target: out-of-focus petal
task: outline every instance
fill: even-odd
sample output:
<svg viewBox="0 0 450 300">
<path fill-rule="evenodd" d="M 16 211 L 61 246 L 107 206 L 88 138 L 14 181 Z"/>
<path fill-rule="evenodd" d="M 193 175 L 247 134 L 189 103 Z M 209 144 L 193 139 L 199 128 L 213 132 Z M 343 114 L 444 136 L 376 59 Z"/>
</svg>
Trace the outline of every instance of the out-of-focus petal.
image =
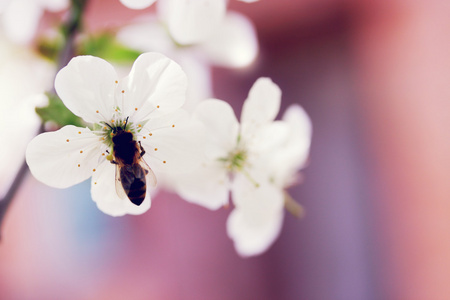
<svg viewBox="0 0 450 300">
<path fill-rule="evenodd" d="M 200 103 L 194 113 L 194 117 L 200 120 L 205 125 L 206 138 L 207 142 L 205 146 L 205 154 L 208 159 L 215 160 L 226 157 L 230 151 L 232 151 L 236 147 L 239 130 L 239 124 L 232 108 L 229 104 L 223 101 L 215 99 L 209 99 Z"/>
<path fill-rule="evenodd" d="M 290 137 L 291 129 L 287 122 L 281 121 L 277 121 L 263 125 L 257 130 L 251 133 L 249 132 L 244 132 L 242 138 L 242 142 L 246 147 L 249 152 L 255 159 L 259 159 L 261 155 L 268 155 L 270 159 L 274 150 L 277 150 L 284 146 L 288 141 Z"/>
<path fill-rule="evenodd" d="M 255 59 L 258 53 L 258 43 L 256 33 L 253 25 L 248 18 L 243 15 L 236 13 L 228 13 L 223 21 L 218 27 L 216 31 L 202 45 L 203 50 L 207 53 L 208 58 L 213 64 L 228 67 L 245 67 L 252 63 Z"/>
<path fill-rule="evenodd" d="M 189 172 L 196 168 L 200 163 L 203 157 L 204 141 L 204 126 L 198 121 L 190 118 L 188 114 L 184 110 L 180 109 L 173 113 L 158 117 L 151 117 L 138 136 L 146 152 L 144 158 L 155 173 L 157 177 L 160 172 L 166 173 L 173 172 L 184 173 Z"/>
<path fill-rule="evenodd" d="M 40 6 L 44 9 L 54 12 L 57 12 L 68 8 L 70 4 L 70 0 L 38 0 L 35 2 L 40 2 Z M 30 2 L 29 0 L 27 1 Z M 13 0 L 15 1 L 17 0 Z"/>
<path fill-rule="evenodd" d="M 227 222 L 227 232 L 229 236 L 234 242 L 235 249 L 243 257 L 259 255 L 267 250 L 271 246 L 278 236 L 282 228 L 283 212 L 279 212 L 265 215 L 264 221 L 259 219 L 255 221 L 250 219 L 255 216 L 250 214 L 250 216 L 240 209 L 236 209 L 231 212 Z"/>
<path fill-rule="evenodd" d="M 55 88 L 59 96 L 66 106 L 69 109 L 76 115 L 82 118 L 87 122 L 95 123 L 101 121 L 110 121 L 109 118 L 113 115 L 113 111 L 115 104 L 115 92 L 117 85 L 118 78 L 113 66 L 101 58 L 90 56 L 79 56 L 72 59 L 67 66 L 60 70 L 57 75 L 55 81 Z"/>
<path fill-rule="evenodd" d="M 143 9 L 148 7 L 153 4 L 156 0 L 120 0 L 121 3 L 127 7 L 131 9 Z"/>
<path fill-rule="evenodd" d="M 41 17 L 44 11 L 35 1 L 17 0 L 13 0 L 5 9 L 0 20 L 7 36 L 14 42 L 20 44 L 26 44 L 31 42 L 35 34 Z"/>
<path fill-rule="evenodd" d="M 175 44 L 167 32 L 162 23 L 152 16 L 146 16 L 146 18 L 133 24 L 127 25 L 118 30 L 117 37 L 118 41 L 131 48 L 144 52 L 153 51 L 163 53 L 173 59 L 169 54 L 175 50 Z"/>
<path fill-rule="evenodd" d="M 222 21 L 226 11 L 226 0 L 198 0 L 194 1 L 184 0 L 160 0 L 158 3 L 159 14 L 161 18 L 167 25 L 170 33 L 176 42 L 183 45 L 194 44 L 203 41 L 211 35 Z"/>
<path fill-rule="evenodd" d="M 204 162 L 195 170 L 186 174 L 177 174 L 173 181 L 175 189 L 180 196 L 189 202 L 197 204 L 212 210 L 216 210 L 228 204 L 230 184 L 227 172 L 222 165 L 218 164 L 218 162 Z"/>
<path fill-rule="evenodd" d="M 273 121 L 279 112 L 281 99 L 281 89 L 269 78 L 265 78 L 261 77 L 255 82 L 250 90 L 248 98 L 245 100 L 241 115 L 241 124 L 242 128 L 241 131 L 243 139 L 247 139 L 252 136 L 263 126 Z"/>
<path fill-rule="evenodd" d="M 211 97 L 212 93 L 212 78 L 211 69 L 209 65 L 202 59 L 198 59 L 198 57 L 194 57 L 190 52 L 187 51 L 174 56 L 173 59 L 178 63 L 179 63 L 185 73 L 186 73 L 188 81 L 187 98 L 183 108 L 191 112 L 193 111 L 200 102 L 206 99 Z"/>
<path fill-rule="evenodd" d="M 0 0 L 0 14 L 3 13 L 3 12 L 8 6 L 12 0 Z"/>
<path fill-rule="evenodd" d="M 295 175 L 300 169 L 304 167 L 308 157 L 311 142 L 312 128 L 311 120 L 300 105 L 294 104 L 289 107 L 283 116 L 283 120 L 290 128 L 289 137 L 284 145 L 280 145 L 279 150 L 273 151 L 273 155 L 272 159 L 269 163 L 272 169 L 274 181 L 281 187 L 285 187 L 291 184 L 295 181 Z"/>
<path fill-rule="evenodd" d="M 88 128 L 81 128 L 70 125 L 64 127 L 57 131 L 40 134 L 31 141 L 28 146 L 26 152 L 26 160 L 32 174 L 40 181 L 50 186 L 58 188 L 65 188 L 74 185 L 83 181 L 90 177 L 95 171 L 99 159 L 101 143 L 98 136 L 94 135 Z"/>
<path fill-rule="evenodd" d="M 299 104 L 294 104 L 289 106 L 282 118 L 291 128 L 291 134 L 285 149 L 291 153 L 283 155 L 287 158 L 289 157 L 292 164 L 299 168 L 303 167 L 309 154 L 309 150 L 311 142 L 312 132 L 312 125 L 311 121 L 309 117 L 305 111 Z"/>
<path fill-rule="evenodd" d="M 248 256 L 257 255 L 267 250 L 269 246 L 273 243 L 280 233 L 284 213 L 283 210 L 283 191 L 271 184 L 260 181 L 260 183 L 258 187 L 245 176 L 240 173 L 234 180 L 232 188 L 232 198 L 236 207 L 230 215 L 227 224 L 227 231 L 229 236 L 233 239 L 235 247 L 238 253 L 243 256 Z"/>
<path fill-rule="evenodd" d="M 245 100 L 242 111 L 241 119 L 241 123 L 266 123 L 274 120 L 279 112 L 281 100 L 281 89 L 269 78 L 260 77 L 253 85 L 249 92 L 248 98 Z"/>
<path fill-rule="evenodd" d="M 108 161 L 106 159 L 102 164 L 98 166 L 98 170 L 93 174 L 91 184 L 91 194 L 92 198 L 102 212 L 112 216 L 122 216 L 126 214 L 138 215 L 147 211 L 151 207 L 150 191 L 148 186 L 146 196 L 143 202 L 140 206 L 135 205 L 128 199 L 122 199 L 117 195 L 115 185 L 115 166 Z"/>
<path fill-rule="evenodd" d="M 150 52 L 139 56 L 134 63 L 129 75 L 119 82 L 119 90 L 123 90 L 122 100 L 122 104 L 118 104 L 124 109 L 123 114 L 129 116 L 134 119 L 141 120 L 147 119 L 150 114 L 153 116 L 166 114 L 174 111 L 179 108 L 184 104 L 186 97 L 187 79 L 185 74 L 179 65 L 172 60 L 161 54 Z"/>
<path fill-rule="evenodd" d="M 7 190 L 23 162 L 27 145 L 36 134 L 40 123 L 40 119 L 35 112 L 35 107 L 39 105 L 45 105 L 48 99 L 43 93 L 52 87 L 55 70 L 53 65 L 47 61 L 36 56 L 30 49 L 16 45 L 0 34 L 0 96 L 2 107 L 0 110 L 0 128 L 12 128 L 15 130 L 0 130 L 0 140 L 4 141 L 8 141 L 8 147 L 0 147 L 0 157 L 9 159 L 4 159 L 0 167 L 0 199 Z"/>
</svg>

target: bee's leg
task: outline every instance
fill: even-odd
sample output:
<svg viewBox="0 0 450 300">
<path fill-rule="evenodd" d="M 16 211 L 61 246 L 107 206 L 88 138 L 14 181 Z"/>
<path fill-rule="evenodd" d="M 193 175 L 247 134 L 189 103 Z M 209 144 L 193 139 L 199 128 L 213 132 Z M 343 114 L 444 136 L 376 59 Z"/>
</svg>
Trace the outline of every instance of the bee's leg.
<svg viewBox="0 0 450 300">
<path fill-rule="evenodd" d="M 138 141 L 139 145 L 141 152 L 140 151 L 140 155 L 142 158 L 145 153 L 146 153 L 143 147 L 142 146 L 140 140 L 139 143 Z"/>
<path fill-rule="evenodd" d="M 105 150 L 106 153 L 108 153 L 108 156 L 105 158 L 111 162 L 111 164 L 119 164 L 112 158 L 114 157 L 110 154 L 109 150 Z"/>
</svg>

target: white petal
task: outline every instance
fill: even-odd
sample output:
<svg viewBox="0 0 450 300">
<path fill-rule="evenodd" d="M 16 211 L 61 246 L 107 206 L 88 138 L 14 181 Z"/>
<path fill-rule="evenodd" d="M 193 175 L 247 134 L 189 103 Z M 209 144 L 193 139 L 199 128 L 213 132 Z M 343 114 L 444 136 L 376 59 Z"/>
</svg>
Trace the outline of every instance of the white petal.
<svg viewBox="0 0 450 300">
<path fill-rule="evenodd" d="M 241 118 L 241 124 L 250 124 L 249 126 L 253 126 L 252 124 L 262 124 L 270 122 L 274 120 L 279 112 L 281 100 L 281 89 L 269 78 L 261 77 L 255 82 L 250 90 L 248 98 L 245 100 L 242 111 Z"/>
<path fill-rule="evenodd" d="M 153 51 L 163 53 L 169 56 L 171 52 L 175 51 L 175 46 L 173 41 L 167 32 L 162 23 L 152 16 L 146 16 L 146 18 L 139 22 L 122 27 L 117 34 L 118 41 L 134 49 L 144 52 Z"/>
<path fill-rule="evenodd" d="M 201 121 L 204 124 L 206 132 L 206 137 L 205 154 L 209 159 L 214 160 L 225 157 L 236 147 L 239 129 L 239 124 L 232 108 L 229 104 L 223 101 L 215 99 L 209 99 L 211 100 L 206 100 L 200 103 L 194 113 L 194 117 Z"/>
<path fill-rule="evenodd" d="M 281 229 L 283 217 L 283 191 L 268 183 L 260 184 L 258 188 L 244 176 L 240 173 L 233 182 L 232 193 L 232 198 L 236 207 L 231 214 L 227 222 L 227 231 L 229 236 L 233 239 L 235 247 L 238 253 L 243 256 L 250 256 L 259 254 L 267 250 L 279 235 Z"/>
<path fill-rule="evenodd" d="M 235 249 L 240 255 L 244 257 L 258 255 L 266 251 L 273 243 L 279 235 L 282 227 L 283 217 L 283 211 L 272 214 L 265 214 L 265 221 L 257 220 L 260 222 L 251 222 L 249 216 L 243 211 L 239 209 L 235 209 L 231 213 L 227 221 L 227 232 L 229 236 L 234 242 Z"/>
<path fill-rule="evenodd" d="M 227 67 L 245 67 L 252 63 L 255 59 L 258 53 L 258 44 L 255 29 L 250 20 L 243 15 L 236 13 L 228 13 L 223 21 L 215 32 L 202 44 L 202 48 L 206 51 L 209 60 L 214 64 Z"/>
<path fill-rule="evenodd" d="M 81 128 L 70 125 L 64 127 L 57 131 L 40 134 L 31 141 L 28 146 L 26 152 L 26 160 L 32 174 L 40 181 L 50 186 L 58 188 L 65 188 L 74 185 L 83 181 L 90 177 L 97 166 L 101 152 L 100 148 L 102 144 L 100 143 L 99 138 L 86 128 Z"/>
<path fill-rule="evenodd" d="M 3 13 L 4 11 L 12 1 L 13 0 L 0 0 L 0 13 Z"/>
<path fill-rule="evenodd" d="M 35 34 L 41 17 L 44 11 L 34 1 L 18 0 L 13 0 L 6 8 L 2 15 L 1 21 L 6 34 L 10 39 L 16 43 L 22 44 L 26 44 L 31 42 Z"/>
<path fill-rule="evenodd" d="M 138 135 L 138 139 L 142 144 L 146 152 L 145 156 L 145 160 L 155 173 L 158 178 L 158 172 L 173 172 L 184 173 L 189 172 L 196 168 L 200 163 L 203 156 L 204 142 L 204 128 L 202 124 L 196 120 L 191 119 L 184 110 L 179 109 L 177 112 L 167 115 L 159 117 L 151 118 Z"/>
<path fill-rule="evenodd" d="M 127 7 L 131 9 L 143 9 L 148 7 L 153 4 L 156 0 L 120 0 L 121 3 Z"/>
<path fill-rule="evenodd" d="M 285 122 L 287 122 L 291 129 L 291 134 L 287 144 L 285 148 L 289 153 L 285 153 L 284 157 L 287 158 L 289 157 L 290 163 L 294 165 L 298 168 L 300 168 L 304 165 L 309 154 L 309 150 L 311 142 L 312 130 L 312 124 L 310 118 L 301 106 L 296 104 L 292 104 L 294 105 L 289 106 L 282 118 Z"/>
<path fill-rule="evenodd" d="M 16 174 L 23 162 L 27 145 L 36 136 L 40 123 L 40 119 L 35 112 L 35 107 L 39 105 L 44 105 L 48 101 L 43 92 L 51 88 L 54 75 L 54 67 L 48 62 L 37 57 L 27 47 L 19 47 L 13 44 L 0 34 L 0 96 L 2 108 L 0 110 L 0 128 L 14 128 L 14 130 L 0 130 L 0 140 L 9 142 L 7 147 L 0 147 L 0 157 L 4 158 L 0 168 L 0 199 L 9 187 Z"/>
<path fill-rule="evenodd" d="M 53 12 L 57 12 L 68 8 L 70 4 L 70 1 L 68 0 L 40 0 L 41 4 L 40 2 L 41 7 Z"/>
<path fill-rule="evenodd" d="M 194 44 L 203 41 L 211 35 L 222 21 L 226 11 L 226 0 L 198 0 L 194 1 L 186 0 L 160 0 L 158 3 L 159 14 L 168 26 L 169 31 L 176 42 L 183 45 Z"/>
<path fill-rule="evenodd" d="M 152 112 L 152 117 L 172 112 L 181 107 L 184 103 L 186 98 L 187 80 L 186 76 L 179 65 L 162 54 L 149 52 L 140 55 L 136 60 L 129 75 L 121 81 L 119 90 L 123 90 L 123 104 L 124 114 L 129 116 L 137 120 L 145 120 Z"/>
<path fill-rule="evenodd" d="M 197 204 L 212 210 L 216 210 L 228 204 L 230 184 L 226 169 L 225 169 L 219 164 L 211 162 L 205 162 L 198 168 L 187 174 L 177 174 L 171 177 L 174 188 L 180 196 L 189 202 Z"/>
<path fill-rule="evenodd" d="M 276 122 L 269 123 L 256 129 L 259 129 L 251 133 L 247 130 L 242 137 L 242 143 L 248 151 L 249 158 L 250 160 L 265 159 L 272 159 L 273 152 L 281 148 L 286 146 L 286 144 L 289 140 L 291 132 L 291 129 L 287 122 L 281 121 L 274 121 Z"/>
<path fill-rule="evenodd" d="M 188 79 L 188 83 L 187 98 L 183 108 L 191 112 L 195 109 L 198 104 L 203 100 L 211 97 L 212 93 L 212 78 L 211 69 L 209 65 L 204 61 L 199 59 L 188 51 L 181 53 L 177 53 L 178 55 L 174 58 L 180 65 L 186 74 Z"/>
<path fill-rule="evenodd" d="M 265 211 L 277 211 L 283 208 L 284 199 L 283 190 L 271 184 L 266 174 L 264 174 L 265 167 L 263 165 L 257 166 L 248 172 L 250 175 L 251 179 L 249 179 L 248 175 L 243 173 L 236 173 L 232 185 L 232 194 L 233 202 L 236 207 L 242 208 L 250 212 L 254 211 L 257 208 L 265 208 Z M 259 185 L 254 185 L 256 181 Z"/>
<path fill-rule="evenodd" d="M 115 92 L 117 85 L 116 81 L 118 80 L 117 75 L 112 65 L 100 58 L 91 56 L 79 56 L 72 59 L 67 66 L 60 70 L 56 76 L 55 83 L 55 88 L 59 96 L 66 106 L 69 109 L 76 115 L 82 118 L 87 122 L 95 123 L 102 120 L 108 121 L 113 112 L 115 101 Z"/>
<path fill-rule="evenodd" d="M 291 105 L 286 111 L 283 116 L 283 120 L 290 128 L 289 137 L 284 145 L 281 145 L 277 151 L 273 151 L 273 155 L 272 159 L 269 163 L 273 171 L 273 176 L 274 180 L 279 186 L 286 187 L 294 182 L 296 173 L 305 166 L 308 156 L 311 142 L 312 128 L 311 122 L 308 116 L 301 106 L 297 105 Z"/>
<path fill-rule="evenodd" d="M 96 171 L 93 175 L 91 185 L 91 194 L 92 198 L 102 212 L 112 216 L 121 216 L 127 214 L 137 215 L 145 212 L 151 207 L 150 190 L 148 189 L 143 203 L 139 206 L 135 205 L 128 199 L 120 199 L 116 192 L 115 184 L 115 166 L 106 160 L 100 165 L 99 165 Z"/>
</svg>

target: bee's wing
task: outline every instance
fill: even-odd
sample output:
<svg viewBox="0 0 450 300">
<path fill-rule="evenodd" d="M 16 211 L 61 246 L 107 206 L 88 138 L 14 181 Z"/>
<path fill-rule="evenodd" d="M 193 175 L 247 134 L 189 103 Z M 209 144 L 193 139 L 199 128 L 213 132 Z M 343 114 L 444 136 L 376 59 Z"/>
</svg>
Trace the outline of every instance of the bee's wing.
<svg viewBox="0 0 450 300">
<path fill-rule="evenodd" d="M 144 169 L 146 181 L 146 184 L 151 187 L 156 187 L 157 181 L 156 177 L 154 173 L 142 157 L 140 161 L 140 166 Z"/>
<path fill-rule="evenodd" d="M 128 198 L 122 184 L 120 177 L 120 169 L 119 165 L 116 165 L 115 174 L 115 186 L 116 192 L 120 199 L 126 199 Z"/>
</svg>

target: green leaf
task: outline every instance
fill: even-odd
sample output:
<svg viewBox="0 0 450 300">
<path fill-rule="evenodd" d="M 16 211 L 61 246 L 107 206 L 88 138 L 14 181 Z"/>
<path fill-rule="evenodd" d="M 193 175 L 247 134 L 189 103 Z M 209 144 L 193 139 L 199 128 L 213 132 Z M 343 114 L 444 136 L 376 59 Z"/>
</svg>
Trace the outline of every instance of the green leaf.
<svg viewBox="0 0 450 300">
<path fill-rule="evenodd" d="M 78 55 L 91 55 L 95 56 L 100 57 L 106 60 L 118 63 L 130 63 L 134 62 L 141 52 L 131 49 L 117 42 L 113 35 L 108 33 L 104 33 L 96 36 L 90 36 L 86 37 L 80 42 L 78 50 Z"/>
<path fill-rule="evenodd" d="M 45 107 L 39 107 L 35 109 L 37 114 L 40 116 L 43 122 L 47 122 L 51 121 L 62 127 L 66 125 L 74 125 L 80 127 L 85 127 L 86 125 L 81 118 L 73 114 L 62 102 L 56 94 L 47 93 L 48 98 L 50 103 Z"/>
</svg>

